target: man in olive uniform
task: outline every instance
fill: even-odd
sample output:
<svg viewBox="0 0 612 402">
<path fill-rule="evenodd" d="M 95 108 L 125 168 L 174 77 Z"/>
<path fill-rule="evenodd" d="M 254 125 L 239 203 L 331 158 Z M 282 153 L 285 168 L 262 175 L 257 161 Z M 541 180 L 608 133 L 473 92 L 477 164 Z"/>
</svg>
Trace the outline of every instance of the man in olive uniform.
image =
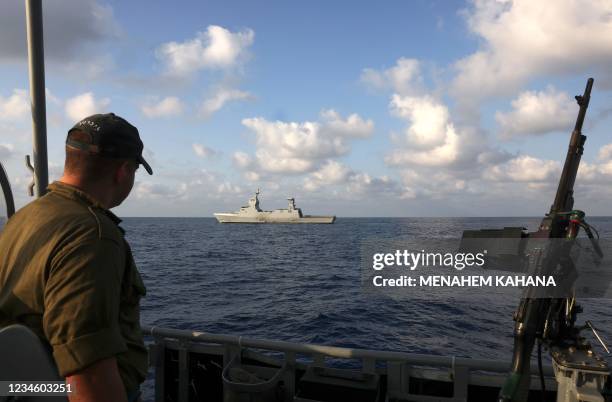
<svg viewBox="0 0 612 402">
<path fill-rule="evenodd" d="M 151 168 L 142 156 L 143 145 L 137 129 L 121 117 L 111 113 L 90 116 L 79 122 L 68 132 L 64 173 L 61 179 L 49 185 L 47 194 L 24 207 L 9 220 L 0 235 L 0 327 L 21 323 L 30 328 L 49 346 L 60 373 L 76 390 L 70 401 L 133 401 L 138 399 L 139 387 L 147 372 L 147 353 L 143 342 L 139 318 L 139 300 L 146 293 L 119 220 L 109 209 L 121 204 L 133 187 L 136 169 L 141 165 L 152 175 Z"/>
</svg>

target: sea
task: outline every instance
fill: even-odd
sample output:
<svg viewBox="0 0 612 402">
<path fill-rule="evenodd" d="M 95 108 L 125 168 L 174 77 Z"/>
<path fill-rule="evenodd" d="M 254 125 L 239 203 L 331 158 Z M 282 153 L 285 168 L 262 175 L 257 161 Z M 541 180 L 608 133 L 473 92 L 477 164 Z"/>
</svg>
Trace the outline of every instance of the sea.
<svg viewBox="0 0 612 402">
<path fill-rule="evenodd" d="M 141 322 L 146 325 L 249 337 L 357 348 L 510 360 L 512 349 L 513 313 L 519 300 L 495 295 L 495 290 L 480 289 L 467 298 L 439 297 L 387 297 L 384 293 L 368 292 L 361 283 L 363 242 L 384 242 L 413 236 L 439 238 L 460 237 L 463 230 L 519 226 L 534 231 L 542 218 L 530 217 L 490 218 L 339 218 L 331 225 L 218 224 L 214 218 L 125 218 L 122 224 L 147 290 L 141 304 Z M 587 299 L 579 302 L 585 310 L 579 320 L 591 319 L 604 338 L 612 341 L 612 300 Z M 590 222 L 604 238 L 612 236 L 612 217 L 591 217 Z M 145 385 L 145 399 L 152 399 L 152 383 L 150 378 Z M 595 344 L 598 353 L 604 353 L 602 348 Z"/>
</svg>

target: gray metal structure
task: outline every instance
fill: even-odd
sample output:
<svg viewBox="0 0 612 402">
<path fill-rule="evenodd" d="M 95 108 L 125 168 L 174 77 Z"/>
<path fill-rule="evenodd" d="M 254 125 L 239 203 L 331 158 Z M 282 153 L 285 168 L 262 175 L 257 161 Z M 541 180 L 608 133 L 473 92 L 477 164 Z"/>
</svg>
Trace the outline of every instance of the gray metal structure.
<svg viewBox="0 0 612 402">
<path fill-rule="evenodd" d="M 31 106 L 32 112 L 33 144 L 33 154 L 34 164 L 33 168 L 35 196 L 39 197 L 45 194 L 48 182 L 47 141 L 45 86 L 44 55 L 43 22 L 42 0 L 25 0 L 27 34 Z M 30 189 L 30 196 L 34 195 Z M 29 157 L 26 162 L 29 166 Z"/>
<path fill-rule="evenodd" d="M 3 196 L 6 207 L 7 218 L 9 218 L 15 213 L 15 208 L 14 201 L 8 176 L 1 162 L 0 164 L 0 187 L 2 191 Z"/>
<path fill-rule="evenodd" d="M 553 348 L 551 352 L 554 372 L 558 384 L 557 397 L 557 402 L 572 401 L 597 402 L 605 402 L 604 396 L 602 395 L 609 372 L 609 367 L 603 359 L 595 354 L 592 350 L 578 349 L 574 347 L 567 348 Z"/>
</svg>

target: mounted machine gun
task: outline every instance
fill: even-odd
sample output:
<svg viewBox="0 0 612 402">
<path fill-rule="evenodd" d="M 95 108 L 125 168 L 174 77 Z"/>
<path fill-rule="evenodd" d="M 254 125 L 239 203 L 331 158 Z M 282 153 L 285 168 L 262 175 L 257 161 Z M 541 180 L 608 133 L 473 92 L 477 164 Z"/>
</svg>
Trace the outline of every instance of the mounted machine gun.
<svg viewBox="0 0 612 402">
<path fill-rule="evenodd" d="M 554 276 L 565 279 L 566 289 L 572 290 L 567 294 L 543 297 L 534 287 L 526 288 L 515 314 L 514 343 L 511 370 L 507 379 L 499 394 L 499 402 L 527 402 L 531 376 L 530 369 L 532 352 L 537 343 L 541 385 L 544 396 L 545 386 L 541 368 L 541 350 L 544 345 L 550 350 L 557 383 L 557 402 L 584 401 L 604 401 L 604 395 L 610 392 L 610 374 L 608 365 L 600 358 L 595 355 L 590 345 L 579 333 L 584 329 L 591 329 L 607 351 L 606 346 L 589 321 L 583 326 L 576 326 L 577 314 L 583 310 L 576 302 L 574 284 L 577 274 L 575 263 L 572 259 L 572 248 L 577 247 L 576 241 L 580 228 L 584 229 L 598 258 L 602 258 L 603 254 L 592 228 L 585 220 L 585 212 L 574 209 L 574 185 L 586 137 L 581 131 L 590 99 L 590 95 L 594 80 L 589 78 L 583 95 L 576 96 L 579 112 L 570 140 L 569 147 L 555 198 L 550 210 L 542 220 L 538 230 L 532 233 L 525 233 L 522 228 L 506 228 L 500 231 L 488 230 L 464 232 L 464 238 L 493 236 L 496 231 L 502 237 L 521 237 L 542 245 L 523 256 L 523 270 L 536 275 Z"/>
</svg>

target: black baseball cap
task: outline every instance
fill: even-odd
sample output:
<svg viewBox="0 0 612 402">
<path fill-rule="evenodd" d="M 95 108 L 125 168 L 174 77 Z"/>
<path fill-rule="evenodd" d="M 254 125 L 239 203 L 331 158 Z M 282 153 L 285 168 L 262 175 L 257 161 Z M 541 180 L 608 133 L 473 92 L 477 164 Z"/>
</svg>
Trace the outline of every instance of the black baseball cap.
<svg viewBox="0 0 612 402">
<path fill-rule="evenodd" d="M 104 157 L 115 158 L 135 158 L 138 163 L 142 164 L 148 173 L 152 175 L 152 170 L 150 166 L 142 156 L 143 147 L 143 143 L 140 138 L 137 128 L 132 125 L 124 119 L 112 113 L 105 114 L 97 114 L 84 118 L 73 126 L 68 132 L 68 136 L 66 142 L 68 146 L 87 151 Z M 87 142 L 70 138 L 70 132 L 77 130 L 89 134 L 91 141 Z"/>
</svg>

